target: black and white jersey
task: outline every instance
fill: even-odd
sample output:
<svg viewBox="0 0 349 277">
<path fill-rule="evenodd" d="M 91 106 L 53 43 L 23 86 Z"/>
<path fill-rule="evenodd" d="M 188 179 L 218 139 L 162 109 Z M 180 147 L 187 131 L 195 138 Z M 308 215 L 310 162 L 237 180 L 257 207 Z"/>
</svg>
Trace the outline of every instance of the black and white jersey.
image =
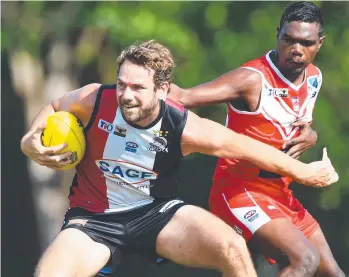
<svg viewBox="0 0 349 277">
<path fill-rule="evenodd" d="M 99 90 L 91 120 L 86 128 L 86 150 L 84 158 L 76 168 L 77 172 L 72 185 L 70 197 L 71 207 L 81 207 L 93 212 L 106 212 L 127 210 L 150 203 L 156 198 L 170 197 L 175 195 L 177 188 L 177 181 L 176 176 L 179 163 L 182 158 L 181 147 L 181 137 L 186 121 L 188 111 L 181 106 L 169 100 L 161 101 L 161 106 L 158 118 L 148 126 L 144 128 L 126 123 L 118 106 L 116 95 L 116 85 L 103 85 Z"/>
</svg>

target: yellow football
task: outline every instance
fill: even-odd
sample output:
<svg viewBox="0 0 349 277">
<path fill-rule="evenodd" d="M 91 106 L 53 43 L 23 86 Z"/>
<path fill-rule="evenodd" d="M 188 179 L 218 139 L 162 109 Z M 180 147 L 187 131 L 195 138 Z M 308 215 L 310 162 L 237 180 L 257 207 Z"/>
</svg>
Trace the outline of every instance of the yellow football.
<svg viewBox="0 0 349 277">
<path fill-rule="evenodd" d="M 64 153 L 70 151 L 73 153 L 73 162 L 61 168 L 63 170 L 71 169 L 77 165 L 82 159 L 85 152 L 86 144 L 83 126 L 80 120 L 76 117 L 70 113 L 64 111 L 60 111 L 55 113 L 48 117 L 46 126 L 41 135 L 43 145 L 47 147 L 59 145 L 65 143 L 69 145 L 59 153 Z"/>
</svg>

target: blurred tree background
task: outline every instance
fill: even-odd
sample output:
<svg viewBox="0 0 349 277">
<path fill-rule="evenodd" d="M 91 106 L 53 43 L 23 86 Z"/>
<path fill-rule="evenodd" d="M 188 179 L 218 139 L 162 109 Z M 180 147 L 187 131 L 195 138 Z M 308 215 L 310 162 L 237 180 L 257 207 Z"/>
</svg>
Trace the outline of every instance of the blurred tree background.
<svg viewBox="0 0 349 277">
<path fill-rule="evenodd" d="M 58 173 L 38 165 L 26 159 L 21 153 L 19 145 L 21 137 L 36 114 L 44 105 L 68 91 L 92 82 L 114 83 L 116 78 L 116 58 L 122 49 L 137 40 L 155 39 L 167 45 L 173 52 L 178 65 L 175 74 L 175 82 L 182 87 L 188 87 L 211 80 L 249 60 L 260 56 L 275 46 L 277 27 L 284 8 L 289 2 L 77 2 L 26 1 L 22 2 L 1 2 L 1 45 L 2 149 L 2 276 L 21 277 L 31 276 L 40 254 L 60 229 L 67 203 L 67 197 L 73 172 Z M 349 82 L 349 2 L 316 2 L 322 9 L 325 20 L 326 40 L 316 59 L 316 65 L 322 69 L 324 82 L 315 111 L 313 127 L 319 133 L 318 145 L 301 159 L 308 161 L 321 158 L 321 148 L 327 146 L 331 158 L 340 175 L 340 181 L 327 189 L 313 189 L 294 184 L 292 188 L 310 212 L 317 218 L 342 269 L 349 273 L 349 200 L 349 172 L 348 168 L 349 152 L 346 145 L 349 140 L 349 117 L 347 113 Z M 211 181 L 216 159 L 200 155 L 195 155 L 185 159 L 180 170 L 180 195 L 188 201 L 206 208 Z M 120 269 L 118 276 L 152 276 L 219 276 L 216 272 L 185 268 L 171 263 L 160 268 L 131 256 Z M 194 110 L 201 115 L 223 123 L 225 118 L 225 104 Z"/>
</svg>

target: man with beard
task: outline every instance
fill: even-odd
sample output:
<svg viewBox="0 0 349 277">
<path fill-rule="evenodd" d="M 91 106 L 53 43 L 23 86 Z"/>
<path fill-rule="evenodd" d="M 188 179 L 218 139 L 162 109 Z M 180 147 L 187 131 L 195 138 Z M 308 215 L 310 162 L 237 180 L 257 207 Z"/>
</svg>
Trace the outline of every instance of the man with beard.
<svg viewBox="0 0 349 277">
<path fill-rule="evenodd" d="M 289 5 L 284 11 L 277 29 L 277 47 L 258 59 L 247 62 L 239 68 L 225 74 L 213 81 L 185 90 L 173 85 L 169 97 L 188 108 L 224 102 L 228 104 L 227 128 L 258 140 L 283 151 L 296 159 L 316 142 L 316 136 L 309 126 L 312 121 L 312 114 L 322 81 L 321 71 L 312 63 L 325 38 L 323 34 L 323 20 L 320 9 L 310 2 L 297 2 Z M 210 195 L 210 210 L 243 235 L 251 249 L 272 258 L 282 264 L 289 264 L 281 271 L 280 276 L 313 276 L 317 271 L 317 276 L 344 276 L 334 258 L 318 223 L 292 194 L 288 187 L 292 180 L 283 175 L 274 174 L 244 159 L 228 159 L 220 158 L 213 179 L 213 185 Z"/>
<path fill-rule="evenodd" d="M 135 252 L 154 259 L 159 256 L 187 266 L 218 269 L 225 276 L 252 277 L 256 276 L 245 241 L 222 221 L 203 209 L 187 204 L 176 196 L 176 170 L 183 156 L 195 152 L 232 159 L 243 159 L 259 165 L 263 169 L 295 178 L 300 182 L 310 186 L 323 187 L 337 181 L 338 177 L 325 153 L 322 161 L 309 164 L 304 164 L 269 146 L 242 135 L 237 134 L 218 124 L 202 118 L 170 101 L 162 101 L 166 96 L 170 86 L 174 64 L 170 50 L 153 40 L 139 44 L 131 45 L 122 52 L 118 59 L 118 70 L 117 85 L 92 84 L 68 93 L 43 109 L 35 119 L 29 131 L 22 139 L 21 146 L 24 153 L 40 164 L 56 169 L 70 162 L 70 153 L 58 154 L 66 146 L 43 147 L 40 138 L 46 118 L 56 111 L 68 111 L 80 119 L 85 129 L 87 146 L 84 158 L 77 167 L 70 194 L 70 207 L 66 214 L 62 230 L 42 256 L 35 273 L 35 277 L 58 276 L 94 276 L 108 263 L 113 267 L 107 272 L 105 267 L 101 274 L 111 273 L 119 264 L 123 254 Z"/>
</svg>

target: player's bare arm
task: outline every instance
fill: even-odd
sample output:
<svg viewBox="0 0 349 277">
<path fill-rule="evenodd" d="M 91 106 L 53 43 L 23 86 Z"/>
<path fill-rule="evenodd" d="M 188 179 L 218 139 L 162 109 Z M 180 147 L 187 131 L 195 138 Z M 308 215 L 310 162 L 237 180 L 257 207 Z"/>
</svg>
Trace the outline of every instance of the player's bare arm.
<svg viewBox="0 0 349 277">
<path fill-rule="evenodd" d="M 83 127 L 87 125 L 90 119 L 95 103 L 98 91 L 101 85 L 102 84 L 94 83 L 85 86 L 76 90 L 67 93 L 59 99 L 52 101 L 51 104 L 55 112 L 60 111 L 66 111 L 74 115 L 82 121 Z"/>
<path fill-rule="evenodd" d="M 81 120 L 84 126 L 86 126 L 91 116 L 100 84 L 91 84 L 67 93 L 59 99 L 55 100 L 40 111 L 34 120 L 27 133 L 23 137 L 21 141 L 21 148 L 23 153 L 38 163 L 54 169 L 61 167 L 70 163 L 70 158 L 72 153 L 68 152 L 64 153 L 60 153 L 66 146 L 66 144 L 59 145 L 51 147 L 43 147 L 41 140 L 41 136 L 42 132 L 45 127 L 45 122 L 48 117 L 55 112 L 60 111 L 66 111 L 72 113 Z"/>
<path fill-rule="evenodd" d="M 250 111 L 255 111 L 258 107 L 262 85 L 262 78 L 260 74 L 251 70 L 243 68 L 237 68 L 227 73 L 212 81 L 187 89 L 182 89 L 175 85 L 171 84 L 171 90 L 168 96 L 171 99 L 180 103 L 187 108 L 191 108 L 195 107 L 215 104 L 229 102 L 242 101 L 248 105 Z"/>
<path fill-rule="evenodd" d="M 234 132 L 215 122 L 201 118 L 193 113 L 189 112 L 186 126 L 183 132 L 182 139 L 182 151 L 183 155 L 187 155 L 191 153 L 196 152 L 228 159 L 236 159 L 247 160 L 266 170 L 285 176 L 291 177 L 297 181 L 308 186 L 321 187 L 326 186 L 337 181 L 338 177 L 327 155 L 324 150 L 323 161 L 306 164 L 293 159 L 280 151 L 270 146 L 240 134 Z"/>
<path fill-rule="evenodd" d="M 230 102 L 236 109 L 252 112 L 256 111 L 258 109 L 261 97 L 262 83 L 262 78 L 260 74 L 249 69 L 243 68 L 238 68 L 227 73 L 212 81 L 188 89 L 184 89 L 172 84 L 168 97 L 173 100 L 180 103 L 187 108 Z M 283 148 L 287 154 L 294 158 L 298 158 L 307 150 L 315 145 L 317 141 L 317 134 L 310 126 L 307 122 L 295 122 L 293 126 L 297 126 L 301 129 L 301 133 L 298 137 L 286 142 Z"/>
</svg>

